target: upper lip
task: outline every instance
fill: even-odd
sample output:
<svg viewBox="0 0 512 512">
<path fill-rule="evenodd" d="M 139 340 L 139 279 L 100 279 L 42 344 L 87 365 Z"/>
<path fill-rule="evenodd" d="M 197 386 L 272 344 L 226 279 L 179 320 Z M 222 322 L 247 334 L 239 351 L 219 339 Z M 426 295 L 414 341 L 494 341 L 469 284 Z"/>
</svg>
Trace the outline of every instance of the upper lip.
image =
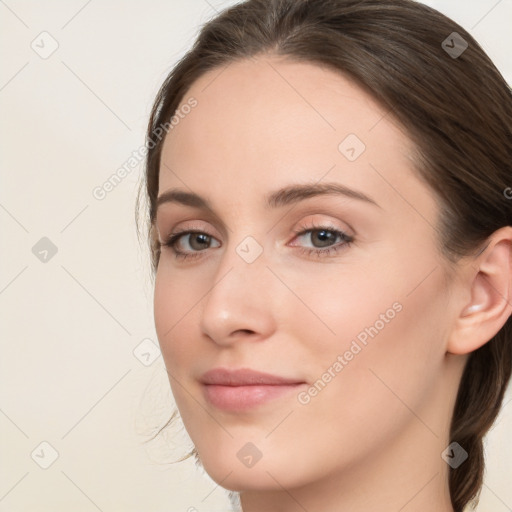
<svg viewBox="0 0 512 512">
<path fill-rule="evenodd" d="M 305 382 L 297 379 L 282 377 L 250 369 L 235 369 L 215 368 L 204 373 L 200 379 L 203 384 L 210 385 L 237 386 L 262 385 L 286 385 L 299 384 Z"/>
</svg>

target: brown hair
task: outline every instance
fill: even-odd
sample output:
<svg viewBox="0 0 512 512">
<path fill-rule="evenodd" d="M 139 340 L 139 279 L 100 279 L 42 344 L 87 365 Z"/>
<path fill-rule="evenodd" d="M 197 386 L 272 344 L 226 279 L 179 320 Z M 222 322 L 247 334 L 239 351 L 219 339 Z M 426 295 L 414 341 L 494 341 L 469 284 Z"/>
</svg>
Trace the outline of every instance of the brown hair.
<svg viewBox="0 0 512 512">
<path fill-rule="evenodd" d="M 460 257 L 477 254 L 495 230 L 512 224 L 512 204 L 504 192 L 512 180 L 512 93 L 499 71 L 471 35 L 460 26 L 435 10 L 410 0 L 248 0 L 224 11 L 203 27 L 193 47 L 179 62 L 160 88 L 151 115 L 146 140 L 153 143 L 147 154 L 145 186 L 149 207 L 149 220 L 153 270 L 158 266 L 159 254 L 154 227 L 162 139 L 160 127 L 170 120 L 193 83 L 206 72 L 260 54 L 275 54 L 294 60 L 326 66 L 351 78 L 377 100 L 404 128 L 415 145 L 417 156 L 416 172 L 433 190 L 440 206 L 439 245 L 447 261 L 455 265 Z M 496 336 L 469 356 L 460 384 L 451 424 L 450 440 L 458 442 L 470 456 L 458 469 L 450 469 L 449 486 L 454 511 L 459 512 L 479 494 L 483 482 L 484 460 L 482 439 L 497 417 L 512 369 L 512 321 L 510 317 Z"/>
</svg>

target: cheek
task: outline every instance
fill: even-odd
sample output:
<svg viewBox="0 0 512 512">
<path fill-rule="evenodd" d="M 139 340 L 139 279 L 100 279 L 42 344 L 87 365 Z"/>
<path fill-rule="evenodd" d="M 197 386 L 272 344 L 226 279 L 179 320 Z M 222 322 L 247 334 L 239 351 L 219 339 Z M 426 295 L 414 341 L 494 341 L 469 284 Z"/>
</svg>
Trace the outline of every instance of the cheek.
<svg viewBox="0 0 512 512">
<path fill-rule="evenodd" d="M 201 293 L 199 286 L 191 286 L 190 279 L 185 278 L 183 273 L 170 272 L 165 261 L 161 260 L 155 280 L 154 307 L 155 327 L 160 347 L 173 397 L 184 422 L 191 415 L 197 414 L 197 405 L 190 397 L 190 393 L 196 394 L 195 384 L 190 379 L 190 370 L 194 365 L 198 355 L 197 340 L 199 336 L 197 317 L 194 313 L 194 307 L 206 291 Z M 195 424 L 194 420 L 189 423 Z"/>
<path fill-rule="evenodd" d="M 176 272 L 170 272 L 169 265 L 166 261 L 162 259 L 156 274 L 154 296 L 154 312 L 155 326 L 162 353 L 167 369 L 171 370 L 179 367 L 183 368 L 183 364 L 187 359 L 192 357 L 193 338 L 198 336 L 198 332 L 191 332 L 190 316 L 194 316 L 194 307 L 203 295 L 199 286 L 192 286 L 189 279 L 182 273 Z"/>
<path fill-rule="evenodd" d="M 389 274 L 376 283 L 377 275 L 361 283 L 371 284 L 370 293 L 362 293 L 361 289 L 353 286 L 347 287 L 346 304 L 340 304 L 337 314 L 328 315 L 324 317 L 337 333 L 337 337 L 326 338 L 317 346 L 318 360 L 316 379 L 325 380 L 322 376 L 342 355 L 342 363 L 332 370 L 338 375 L 319 393 L 317 401 L 318 417 L 330 417 L 334 423 L 343 424 L 360 437 L 366 435 L 370 444 L 372 436 L 390 434 L 400 425 L 412 418 L 411 410 L 419 411 L 435 388 L 435 384 L 442 371 L 445 351 L 444 344 L 447 333 L 447 319 L 448 304 L 440 275 L 432 275 L 412 292 L 411 281 L 420 282 L 423 274 L 416 266 L 416 271 L 409 269 L 411 279 L 398 280 Z M 430 424 L 436 424 L 438 418 L 429 418 Z M 328 301 L 324 303 L 325 311 L 330 310 Z"/>
<path fill-rule="evenodd" d="M 350 349 L 355 339 L 363 348 L 376 336 L 386 331 L 399 314 L 401 293 L 395 282 L 386 282 L 386 274 L 362 270 L 354 265 L 338 266 L 326 265 L 299 275 L 292 269 L 280 275 L 295 295 L 282 296 L 279 309 L 279 319 L 286 322 L 286 329 L 293 333 L 292 339 L 296 346 L 289 350 L 306 350 L 315 354 L 313 360 L 325 366 L 333 362 L 339 354 L 343 354 Z"/>
<path fill-rule="evenodd" d="M 438 374 L 442 371 L 445 351 L 444 342 L 447 336 L 449 303 L 440 269 L 430 273 L 436 267 L 435 259 L 425 257 L 423 261 L 403 261 L 393 267 L 368 269 L 363 273 L 341 275 L 335 279 L 296 281 L 294 290 L 311 309 L 306 312 L 303 304 L 286 305 L 279 311 L 289 319 L 296 346 L 288 348 L 303 351 L 307 376 L 314 388 L 309 397 L 311 410 L 318 409 L 311 417 L 330 418 L 336 423 L 342 416 L 345 427 L 352 423 L 356 433 L 362 423 L 368 424 L 371 432 L 374 425 L 381 425 L 385 417 L 392 423 L 398 418 L 410 417 L 410 412 L 403 403 L 415 410 L 432 390 Z"/>
</svg>

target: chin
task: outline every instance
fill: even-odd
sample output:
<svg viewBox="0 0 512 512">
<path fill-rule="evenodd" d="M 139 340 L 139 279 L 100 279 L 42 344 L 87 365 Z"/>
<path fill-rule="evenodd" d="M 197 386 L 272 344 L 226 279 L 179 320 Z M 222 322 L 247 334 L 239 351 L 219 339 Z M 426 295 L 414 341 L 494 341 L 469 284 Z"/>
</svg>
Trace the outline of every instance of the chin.
<svg viewBox="0 0 512 512">
<path fill-rule="evenodd" d="M 274 456 L 269 458 L 264 456 L 249 468 L 236 456 L 226 456 L 226 453 L 210 452 L 207 456 L 199 457 L 201 465 L 212 480 L 225 489 L 238 492 L 251 490 L 260 491 L 282 490 L 283 487 L 288 488 L 300 487 L 309 481 L 311 477 L 305 469 L 297 465 L 295 460 L 288 454 L 284 454 L 281 460 Z"/>
<path fill-rule="evenodd" d="M 242 469 L 231 469 L 232 473 L 228 476 L 225 476 L 229 473 L 222 473 L 215 470 L 205 469 L 209 476 L 220 486 L 227 490 L 239 492 L 246 491 L 261 491 L 282 490 L 282 487 L 275 481 L 281 482 L 280 476 L 276 476 L 276 481 L 262 468 L 260 471 Z"/>
</svg>

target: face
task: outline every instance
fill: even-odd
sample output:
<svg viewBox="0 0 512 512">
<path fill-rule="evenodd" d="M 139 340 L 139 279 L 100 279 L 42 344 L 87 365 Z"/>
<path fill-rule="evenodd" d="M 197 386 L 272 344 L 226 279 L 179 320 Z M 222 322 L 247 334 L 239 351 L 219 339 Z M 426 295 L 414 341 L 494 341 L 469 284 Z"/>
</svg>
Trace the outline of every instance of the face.
<svg viewBox="0 0 512 512">
<path fill-rule="evenodd" d="M 434 229 L 438 210 L 433 194 L 413 173 L 413 144 L 366 92 L 341 75 L 312 64 L 293 62 L 269 56 L 230 64 L 224 71 L 214 70 L 201 77 L 186 94 L 182 106 L 194 97 L 194 108 L 188 108 L 166 137 L 162 154 L 156 227 L 163 246 L 156 276 L 155 315 L 157 333 L 177 406 L 206 471 L 226 489 L 293 488 L 361 466 L 406 439 L 430 448 L 447 421 L 442 404 L 446 352 L 445 343 L 450 327 L 450 294 Z"/>
</svg>

